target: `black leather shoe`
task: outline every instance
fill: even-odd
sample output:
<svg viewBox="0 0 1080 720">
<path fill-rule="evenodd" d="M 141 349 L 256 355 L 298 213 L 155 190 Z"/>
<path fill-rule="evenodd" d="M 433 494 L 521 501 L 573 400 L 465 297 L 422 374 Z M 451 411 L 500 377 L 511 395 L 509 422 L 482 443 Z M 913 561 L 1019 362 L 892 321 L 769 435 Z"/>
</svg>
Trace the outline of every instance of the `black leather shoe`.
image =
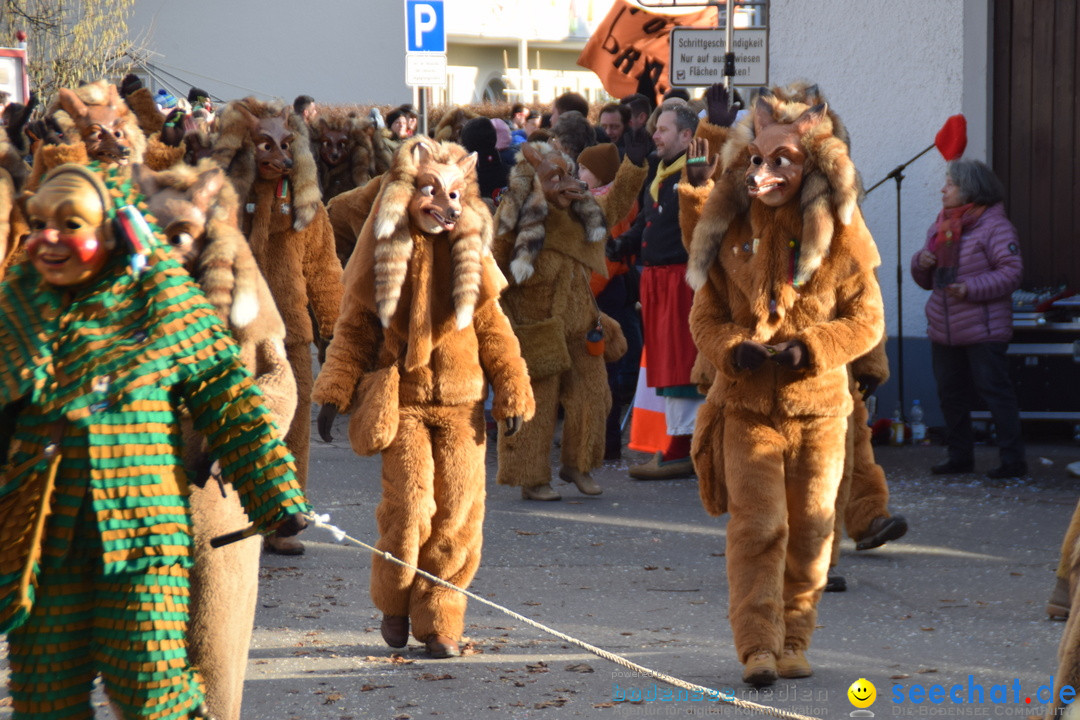
<svg viewBox="0 0 1080 720">
<path fill-rule="evenodd" d="M 974 464 L 972 460 L 964 461 L 950 459 L 943 463 L 931 467 L 931 473 L 935 475 L 946 475 L 970 473 L 973 472 Z"/>
<path fill-rule="evenodd" d="M 824 588 L 824 592 L 845 592 L 847 588 L 846 579 L 842 576 L 829 574 L 827 578 L 827 582 Z"/>
<path fill-rule="evenodd" d="M 1028 472 L 1028 467 L 1026 462 L 1022 461 L 1016 462 L 1004 463 L 997 467 L 986 472 L 986 477 L 992 479 L 999 479 L 1020 478 L 1026 476 Z"/>
<path fill-rule="evenodd" d="M 384 615 L 381 624 L 381 634 L 384 640 L 390 647 L 397 648 L 402 648 L 407 645 L 409 634 L 409 616 L 392 616 Z"/>
<path fill-rule="evenodd" d="M 872 520 L 866 534 L 856 542 L 856 551 L 866 550 L 878 547 L 889 541 L 895 540 L 906 534 L 908 527 L 906 520 L 902 515 L 894 515 L 890 516 L 879 516 Z"/>
</svg>

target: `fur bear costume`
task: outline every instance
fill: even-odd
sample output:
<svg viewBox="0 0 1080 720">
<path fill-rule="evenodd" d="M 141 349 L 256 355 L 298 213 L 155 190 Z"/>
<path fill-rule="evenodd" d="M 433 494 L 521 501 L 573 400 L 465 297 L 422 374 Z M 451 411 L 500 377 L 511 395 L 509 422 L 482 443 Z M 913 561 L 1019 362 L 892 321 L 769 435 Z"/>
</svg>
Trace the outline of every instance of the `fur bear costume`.
<svg viewBox="0 0 1080 720">
<path fill-rule="evenodd" d="M 353 449 L 363 455 L 382 452 L 382 499 L 376 513 L 380 535 L 377 548 L 462 587 L 468 587 L 480 561 L 485 492 L 485 374 L 494 389 L 493 417 L 516 427 L 536 409 L 518 342 L 497 300 L 505 281 L 490 255 L 491 217 L 480 197 L 474 169 L 476 159 L 459 146 L 419 137 L 404 141 L 389 172 L 382 178 L 379 194 L 345 272 L 346 295 L 326 360 L 315 384 L 314 399 L 325 406 L 319 417 L 320 433 L 329 440 L 329 422 L 335 411 L 352 412 L 348 429 Z M 464 630 L 465 597 L 374 555 L 370 588 L 374 604 L 383 612 L 383 637 L 392 648 L 405 646 L 410 629 L 435 658 L 455 655 Z"/>
<path fill-rule="evenodd" d="M 29 169 L 14 146 L 4 136 L 0 136 L 0 280 L 2 280 L 9 265 L 16 261 L 21 238 L 29 231 L 16 200 L 26 181 Z"/>
<path fill-rule="evenodd" d="M 336 196 L 327 203 L 327 212 L 334 232 L 336 253 L 343 268 L 347 265 L 355 247 L 359 235 L 381 188 L 382 176 L 376 176 L 365 184 Z"/>
<path fill-rule="evenodd" d="M 854 361 L 850 367 L 853 410 L 849 419 L 843 478 L 837 496 L 835 534 L 833 539 L 830 567 L 838 565 L 842 533 L 845 528 L 859 550 L 872 549 L 904 535 L 907 529 L 906 519 L 899 515 L 891 515 L 888 508 L 889 492 L 883 469 L 875 462 L 864 397 L 889 379 L 889 370 L 884 337 L 872 351 Z M 698 186 L 685 180 L 679 185 L 680 207 L 680 224 L 688 253 L 694 254 L 692 237 L 705 203 L 717 182 L 725 177 L 728 184 L 742 182 L 732 171 L 725 176 L 717 156 L 713 156 L 710 177 Z M 810 105 L 825 102 L 817 85 L 798 82 L 769 91 L 781 99 Z M 706 143 L 699 150 L 708 162 L 708 148 L 722 148 L 731 131 L 703 120 L 698 126 L 696 137 Z M 718 516 L 727 511 L 722 488 L 707 479 L 698 485 L 703 503 L 709 513 Z M 705 395 L 715 376 L 715 370 L 704 356 L 698 355 L 692 377 Z M 712 260 L 706 245 L 698 247 L 688 282 L 696 289 L 704 282 L 701 270 Z M 834 134 L 850 147 L 848 135 L 840 118 L 830 110 Z M 844 578 L 830 574 L 828 590 L 846 590 Z M 862 197 L 861 184 L 856 173 L 857 195 Z M 743 121 L 748 129 L 754 118 L 746 117 Z M 746 198 L 738 197 L 737 201 L 745 210 Z"/>
<path fill-rule="evenodd" d="M 181 164 L 158 174 L 136 165 L 132 172 L 171 248 L 195 279 L 238 345 L 241 358 L 262 391 L 269 414 L 279 429 L 288 427 L 297 406 L 295 381 L 285 353 L 285 327 L 244 236 L 236 226 L 238 200 L 223 171 L 208 158 L 195 168 Z M 209 540 L 249 525 L 247 517 L 234 489 L 208 477 L 210 461 L 189 422 L 185 426 L 185 466 L 196 483 L 191 488 L 190 502 L 194 542 L 188 644 L 192 664 L 200 669 L 204 682 L 207 705 L 215 720 L 239 720 L 248 655 L 257 601 L 260 540 L 253 537 L 212 549 Z"/>
<path fill-rule="evenodd" d="M 280 103 L 264 103 L 253 98 L 228 103 L 217 118 L 218 133 L 212 157 L 226 171 L 235 188 L 243 209 L 241 225 L 286 326 L 286 351 L 297 385 L 297 409 L 284 441 L 294 455 L 301 487 L 306 487 L 310 434 L 310 403 L 312 383 L 311 351 L 314 335 L 309 305 L 314 313 L 320 337 L 330 340 L 342 298 L 341 267 L 335 254 L 333 232 L 320 196 L 315 165 L 306 128 L 302 118 Z M 270 550 L 292 554 L 302 553 L 302 547 L 276 548 L 271 538 Z"/>
<path fill-rule="evenodd" d="M 356 117 L 339 110 L 320 114 L 314 122 L 308 123 L 318 170 L 318 176 L 324 202 L 328 202 L 339 194 L 364 185 L 370 180 L 374 172 L 375 155 L 372 140 L 375 130 L 370 120 Z"/>
<path fill-rule="evenodd" d="M 758 685 L 812 674 L 805 656 L 814 629 L 817 603 L 826 581 L 837 494 L 846 458 L 845 439 L 852 403 L 847 365 L 873 348 L 883 336 L 883 305 L 874 270 L 881 260 L 857 206 L 858 185 L 853 164 L 825 105 L 812 106 L 763 94 L 748 121 L 730 132 L 720 154 L 722 172 L 694 229 L 687 274 L 696 291 L 690 321 L 696 344 L 716 373 L 695 430 L 693 454 L 707 511 L 731 513 L 727 544 L 731 623 L 745 682 Z"/>
<path fill-rule="evenodd" d="M 520 486 L 524 499 L 559 500 L 559 495 L 551 487 L 550 456 L 560 404 L 564 412 L 559 476 L 589 496 L 602 492 L 589 473 L 603 462 L 607 416 L 612 402 L 605 363 L 617 361 L 626 351 L 626 340 L 618 323 L 598 309 L 590 284 L 591 273 L 607 276 L 605 245 L 609 227 L 628 213 L 642 180 L 643 169 L 625 161 L 609 194 L 595 199 L 576 179 L 574 161 L 545 142 L 522 144 L 522 158 L 511 172 L 508 190 L 503 194 L 495 219 L 497 227 L 495 258 L 512 282 L 500 299 L 521 343 L 537 405 L 536 418 L 512 439 L 500 432 L 498 484 Z M 589 347 L 588 335 L 599 326 L 602 330 L 605 347 L 599 352 Z"/>
<path fill-rule="evenodd" d="M 56 144 L 41 143 L 35 150 L 33 166 L 25 188 L 34 191 L 45 173 L 64 163 L 87 164 L 95 160 L 106 168 L 115 165 L 128 168 L 135 163 L 142 163 L 156 170 L 165 169 L 183 158 L 183 148 L 168 147 L 156 135 L 148 138 L 141 127 L 138 118 L 120 96 L 115 86 L 102 79 L 73 89 L 61 88 L 46 113 L 62 131 Z"/>
</svg>

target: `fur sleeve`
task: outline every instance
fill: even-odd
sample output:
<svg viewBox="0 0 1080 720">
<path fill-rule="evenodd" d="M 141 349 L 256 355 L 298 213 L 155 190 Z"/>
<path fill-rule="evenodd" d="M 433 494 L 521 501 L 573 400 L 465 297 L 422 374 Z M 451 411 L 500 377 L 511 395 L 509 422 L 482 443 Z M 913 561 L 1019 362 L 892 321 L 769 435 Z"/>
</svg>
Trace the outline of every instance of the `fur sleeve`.
<svg viewBox="0 0 1080 720">
<path fill-rule="evenodd" d="M 297 240 L 302 240 L 305 244 L 303 273 L 307 287 L 307 296 L 317 322 L 319 334 L 324 339 L 332 337 L 342 300 L 342 268 L 335 252 L 333 231 L 325 208 L 320 204 L 315 209 L 315 216 L 311 223 L 301 231 Z"/>
<path fill-rule="evenodd" d="M 679 222 L 683 245 L 687 252 L 691 252 L 693 234 L 706 202 L 713 188 L 714 184 L 710 178 L 703 186 L 695 187 L 688 182 L 679 182 L 677 190 L 678 194 Z"/>
<path fill-rule="evenodd" d="M 376 315 L 364 309 L 357 292 L 347 292 L 343 300 L 343 310 L 334 329 L 334 336 L 328 348 L 325 362 L 319 372 L 312 391 L 312 401 L 321 404 L 332 404 L 342 413 L 349 412 L 357 385 L 364 374 L 372 368 L 382 341 L 382 328 Z"/>
<path fill-rule="evenodd" d="M 535 401 L 525 361 L 521 356 L 520 346 L 508 319 L 501 309 L 494 293 L 489 299 L 476 308 L 473 323 L 477 337 L 480 362 L 491 383 L 494 393 L 492 413 L 495 420 L 501 421 L 511 417 L 521 416 L 528 421 L 535 414 Z M 484 259 L 484 284 L 494 283 L 495 270 L 489 257 Z"/>
<path fill-rule="evenodd" d="M 142 87 L 128 95 L 124 100 L 136 117 L 140 128 L 147 137 L 161 131 L 166 117 L 158 108 L 149 89 Z"/>
<path fill-rule="evenodd" d="M 741 372 L 734 367 L 732 355 L 735 346 L 744 341 L 752 339 L 748 330 L 732 322 L 730 310 L 726 302 L 726 278 L 723 270 L 718 262 L 713 264 L 706 283 L 695 293 L 690 315 L 690 327 L 692 335 L 700 353 L 723 374 L 732 379 L 736 379 Z"/>
<path fill-rule="evenodd" d="M 333 197 L 326 206 L 327 212 L 334 234 L 335 250 L 342 267 L 346 266 L 355 246 L 362 227 L 370 213 L 381 186 L 383 176 L 379 175 L 363 185 Z"/>
<path fill-rule="evenodd" d="M 159 134 L 148 138 L 147 145 L 143 160 L 144 165 L 155 171 L 165 170 L 183 161 L 186 148 L 183 144 L 173 147 L 161 142 Z"/>
<path fill-rule="evenodd" d="M 845 261 L 850 263 L 850 270 L 838 279 L 836 317 L 831 321 L 808 327 L 796 336 L 804 342 L 809 352 L 809 361 L 804 373 L 816 375 L 847 364 L 871 351 L 882 338 L 884 327 L 884 311 L 882 297 L 875 273 L 877 253 L 869 234 L 861 220 L 861 216 L 856 215 L 856 220 L 843 231 L 843 236 L 833 243 L 851 253 Z"/>
<path fill-rule="evenodd" d="M 28 191 L 35 191 L 43 178 L 50 170 L 62 164 L 69 163 L 88 165 L 90 161 L 85 145 L 81 141 L 74 144 L 66 144 L 50 145 L 40 144 L 35 153 L 31 173 L 24 189 Z"/>
<path fill-rule="evenodd" d="M 605 214 L 606 227 L 610 228 L 628 215 L 637 199 L 648 172 L 647 166 L 640 166 L 636 165 L 625 157 L 618 170 L 609 192 L 598 200 Z"/>
</svg>

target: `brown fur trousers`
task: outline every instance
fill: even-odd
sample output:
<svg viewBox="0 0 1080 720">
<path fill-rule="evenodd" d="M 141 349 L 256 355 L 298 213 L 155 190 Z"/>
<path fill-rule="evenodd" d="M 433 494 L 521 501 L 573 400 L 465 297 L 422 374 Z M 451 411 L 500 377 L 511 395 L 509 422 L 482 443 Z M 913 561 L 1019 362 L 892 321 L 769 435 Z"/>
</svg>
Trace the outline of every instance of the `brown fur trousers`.
<svg viewBox="0 0 1080 720">
<path fill-rule="evenodd" d="M 847 417 L 790 418 L 772 417 L 733 408 L 724 411 L 723 436 L 726 476 L 740 481 L 727 484 L 727 500 L 731 515 L 727 528 L 727 568 L 730 591 L 729 616 L 740 663 L 759 650 L 770 650 L 778 657 L 785 646 L 800 650 L 809 648 L 830 559 L 836 496 L 842 474 Z"/>
<path fill-rule="evenodd" d="M 382 499 L 376 512 L 380 537 L 375 547 L 461 587 L 468 587 L 480 563 L 485 497 L 485 428 L 482 402 L 456 406 L 402 406 L 398 433 L 391 446 L 382 452 Z M 434 584 L 414 572 L 373 555 L 370 591 L 376 607 L 386 615 L 409 617 L 413 636 L 422 641 L 435 634 L 458 640 L 463 636 L 466 596 Z"/>
</svg>

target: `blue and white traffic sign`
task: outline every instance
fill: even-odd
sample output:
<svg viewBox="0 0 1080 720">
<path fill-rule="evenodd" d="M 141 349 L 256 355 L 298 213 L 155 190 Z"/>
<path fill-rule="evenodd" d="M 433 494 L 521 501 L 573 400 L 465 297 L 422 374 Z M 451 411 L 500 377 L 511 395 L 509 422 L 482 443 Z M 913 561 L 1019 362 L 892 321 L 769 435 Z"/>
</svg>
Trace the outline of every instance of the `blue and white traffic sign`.
<svg viewBox="0 0 1080 720">
<path fill-rule="evenodd" d="M 405 4 L 406 22 L 406 48 L 408 52 L 423 52 L 446 53 L 446 28 L 444 18 L 444 0 L 406 0 Z"/>
</svg>

